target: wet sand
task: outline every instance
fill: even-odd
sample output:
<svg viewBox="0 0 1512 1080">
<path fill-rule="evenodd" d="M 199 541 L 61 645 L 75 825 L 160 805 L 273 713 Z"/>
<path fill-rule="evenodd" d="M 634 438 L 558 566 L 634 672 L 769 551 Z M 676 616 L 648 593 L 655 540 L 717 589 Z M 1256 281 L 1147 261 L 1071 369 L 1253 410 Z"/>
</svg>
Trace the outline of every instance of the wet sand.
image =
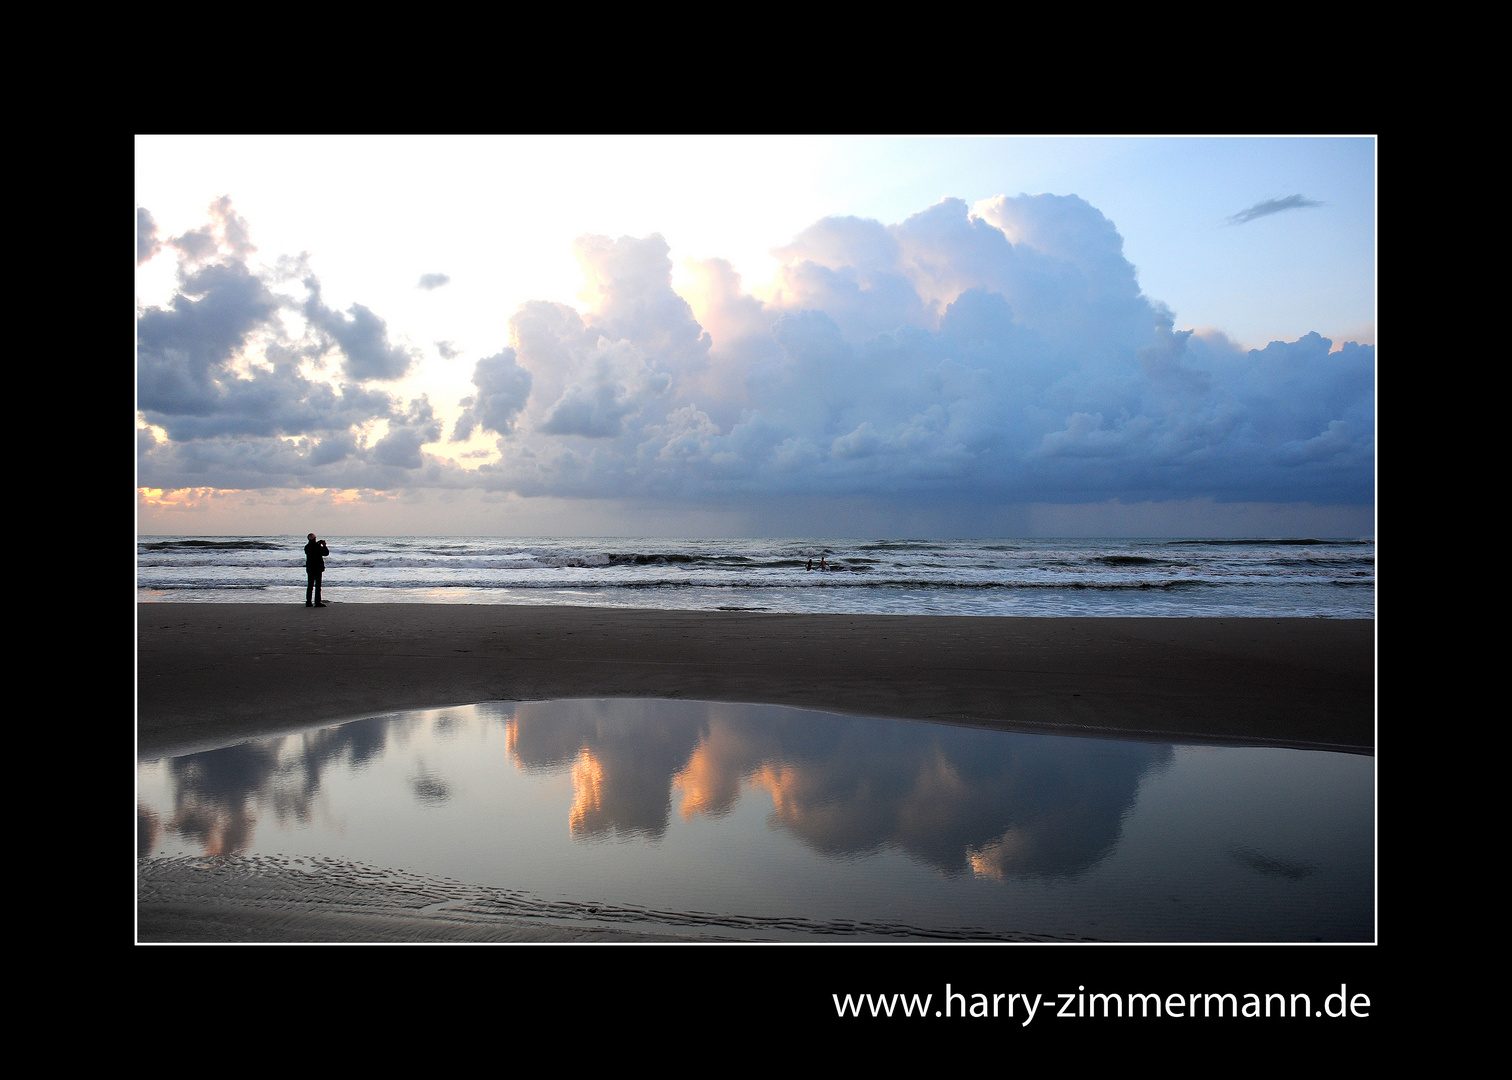
<svg viewBox="0 0 1512 1080">
<path fill-rule="evenodd" d="M 138 867 L 137 940 L 156 943 L 420 943 L 443 942 L 480 944 L 695 942 L 721 939 L 707 932 L 658 933 L 645 928 L 630 912 L 573 903 L 525 900 L 507 891 L 324 860 L 318 867 L 299 867 L 277 857 L 235 855 L 143 860 Z"/>
<path fill-rule="evenodd" d="M 1012 730 L 1340 749 L 1371 754 L 1374 744 L 1374 622 L 1367 620 L 1022 618 L 812 615 L 494 606 L 333 604 L 329 605 L 138 604 L 138 750 L 143 759 L 398 710 L 506 700 L 625 696 L 759 702 L 862 715 L 923 719 Z M 145 860 L 138 867 L 137 941 L 150 942 L 633 942 L 710 940 L 699 929 L 605 922 L 600 912 L 541 911 L 452 883 L 414 882 L 401 872 L 323 868 L 316 875 L 253 856 L 206 856 L 197 859 Z"/>
<path fill-rule="evenodd" d="M 1374 624 L 1372 620 L 1192 618 L 1020 618 L 818 615 L 482 605 L 332 604 L 322 609 L 272 605 L 139 603 L 138 608 L 138 751 L 144 758 L 398 710 L 505 700 L 628 696 L 770 703 L 860 715 L 923 719 L 1012 730 L 1374 751 Z"/>
</svg>

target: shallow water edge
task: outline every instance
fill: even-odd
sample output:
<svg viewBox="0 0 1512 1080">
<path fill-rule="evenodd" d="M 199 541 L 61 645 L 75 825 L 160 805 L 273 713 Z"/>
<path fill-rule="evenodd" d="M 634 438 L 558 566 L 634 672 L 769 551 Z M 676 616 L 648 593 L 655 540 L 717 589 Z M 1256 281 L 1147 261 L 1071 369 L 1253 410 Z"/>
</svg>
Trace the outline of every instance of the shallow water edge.
<svg viewBox="0 0 1512 1080">
<path fill-rule="evenodd" d="M 139 906 L 144 932 L 164 941 L 217 934 L 317 935 L 309 939 L 450 940 L 1035 941 L 1370 940 L 1373 934 L 1374 762 L 1357 756 L 1270 748 L 1219 748 L 997 732 L 716 702 L 569 700 L 491 704 L 393 715 L 143 764 L 139 779 Z"/>
</svg>

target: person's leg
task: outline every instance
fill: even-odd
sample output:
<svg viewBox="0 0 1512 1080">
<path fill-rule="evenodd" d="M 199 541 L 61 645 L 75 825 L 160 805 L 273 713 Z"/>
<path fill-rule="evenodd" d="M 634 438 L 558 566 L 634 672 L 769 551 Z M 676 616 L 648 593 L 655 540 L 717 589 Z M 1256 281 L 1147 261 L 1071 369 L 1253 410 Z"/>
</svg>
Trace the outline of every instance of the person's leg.
<svg viewBox="0 0 1512 1080">
<path fill-rule="evenodd" d="M 318 576 L 312 573 L 307 570 L 307 583 L 306 598 L 305 602 L 306 606 L 313 606 L 311 597 L 318 585 Z"/>
<path fill-rule="evenodd" d="M 316 606 L 322 606 L 321 593 L 321 585 L 323 574 L 317 572 L 314 578 L 314 593 Z"/>
</svg>

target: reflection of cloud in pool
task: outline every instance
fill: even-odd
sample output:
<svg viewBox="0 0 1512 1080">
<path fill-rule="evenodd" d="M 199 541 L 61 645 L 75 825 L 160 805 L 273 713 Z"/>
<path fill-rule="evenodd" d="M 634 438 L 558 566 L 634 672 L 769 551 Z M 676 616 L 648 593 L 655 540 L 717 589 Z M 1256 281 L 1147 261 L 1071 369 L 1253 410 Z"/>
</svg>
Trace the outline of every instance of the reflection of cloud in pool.
<svg viewBox="0 0 1512 1080">
<path fill-rule="evenodd" d="M 174 812 L 161 828 L 192 841 L 206 854 L 229 854 L 245 850 L 258 819 L 257 808 L 271 809 L 277 820 L 309 821 L 325 770 L 344 763 L 354 771 L 383 756 L 392 738 L 406 736 L 420 721 L 412 716 L 372 718 L 292 736 L 260 740 L 171 759 L 170 768 L 174 783 Z"/>
<path fill-rule="evenodd" d="M 689 760 L 708 725 L 704 703 L 648 700 L 568 700 L 517 704 L 509 726 L 509 752 L 519 768 L 528 772 L 557 772 L 570 768 L 576 793 L 569 823 L 573 836 L 585 838 L 614 834 L 661 838 L 669 825 L 673 778 Z"/>
<path fill-rule="evenodd" d="M 574 801 L 569 813 L 569 830 L 574 836 L 595 831 L 593 823 L 603 815 L 603 767 L 589 750 L 582 749 L 571 770 L 574 792 Z"/>
<path fill-rule="evenodd" d="M 431 771 L 421 761 L 418 774 L 409 778 L 409 783 L 418 800 L 423 804 L 438 805 L 445 803 L 451 796 L 450 788 L 440 776 Z"/>
<path fill-rule="evenodd" d="M 568 824 L 573 838 L 633 837 L 661 840 L 670 824 L 674 790 L 682 819 L 729 813 L 744 791 L 760 791 L 772 798 L 771 823 L 826 856 L 849 858 L 886 849 L 898 850 L 948 875 L 1067 877 L 1082 873 L 1113 850 L 1144 774 L 1171 761 L 1170 746 L 1020 734 L 804 712 L 775 706 L 651 700 L 569 700 L 494 706 L 479 714 L 506 725 L 507 758 L 526 773 L 570 773 L 575 793 Z M 359 721 L 320 731 L 173 759 L 174 812 L 139 822 L 139 844 L 153 843 L 164 830 L 192 839 L 205 854 L 244 851 L 260 808 L 308 821 L 325 771 L 344 762 L 354 772 L 407 744 L 429 723 L 443 737 L 456 737 L 459 718 L 409 714 Z M 419 804 L 435 808 L 455 795 L 446 779 L 417 761 L 406 781 Z M 1312 871 L 1255 853 L 1235 851 L 1232 856 L 1264 873 L 1290 875 Z"/>
<path fill-rule="evenodd" d="M 278 740 L 245 744 L 173 759 L 169 767 L 175 782 L 173 815 L 165 824 L 167 830 L 194 841 L 205 854 L 227 854 L 245 850 L 258 818 L 254 808 L 259 796 L 266 790 L 278 768 Z"/>
<path fill-rule="evenodd" d="M 970 871 L 988 875 L 1068 876 L 1082 872 L 1112 851 L 1145 771 L 1170 757 L 1169 746 L 996 733 L 920 724 L 854 720 L 841 722 L 840 738 L 828 747 L 804 739 L 804 731 L 784 732 L 789 764 L 779 773 L 766 766 L 752 779 L 774 793 L 774 819 L 819 851 L 836 855 L 860 854 L 891 845 L 949 875 Z"/>
<path fill-rule="evenodd" d="M 728 813 L 744 786 L 764 790 L 773 800 L 772 822 L 828 856 L 851 857 L 893 846 L 947 874 L 1066 876 L 1082 872 L 1112 851 L 1143 774 L 1170 761 L 1170 746 L 1028 735 L 796 712 L 782 707 L 670 701 L 560 701 L 520 704 L 511 722 L 511 754 L 524 770 L 572 771 L 575 797 L 569 825 L 575 838 L 624 833 L 660 837 L 668 825 L 672 789 L 678 791 L 681 818 Z"/>
<path fill-rule="evenodd" d="M 699 815 L 718 816 L 727 815 L 739 798 L 742 764 L 748 755 L 746 746 L 741 737 L 727 724 L 713 723 L 707 736 L 698 744 L 687 763 L 673 778 L 673 784 L 681 796 L 679 812 L 684 821 Z"/>
<path fill-rule="evenodd" d="M 304 734 L 301 758 L 304 773 L 307 779 L 306 788 L 311 793 L 318 789 L 320 776 L 325 768 L 344 761 L 354 770 L 380 758 L 386 750 L 390 738 L 405 735 L 419 722 L 412 716 L 368 718 Z"/>
</svg>

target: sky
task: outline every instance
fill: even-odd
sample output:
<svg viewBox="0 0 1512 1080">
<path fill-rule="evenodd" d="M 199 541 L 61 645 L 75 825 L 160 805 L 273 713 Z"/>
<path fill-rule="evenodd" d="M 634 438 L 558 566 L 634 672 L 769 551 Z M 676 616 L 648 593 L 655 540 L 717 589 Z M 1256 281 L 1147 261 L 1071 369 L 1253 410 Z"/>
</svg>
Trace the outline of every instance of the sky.
<svg viewBox="0 0 1512 1080">
<path fill-rule="evenodd" d="M 1376 148 L 1374 138 L 142 136 L 135 144 L 137 528 L 151 534 L 379 534 L 720 536 L 1374 536 L 1375 438 Z"/>
</svg>

